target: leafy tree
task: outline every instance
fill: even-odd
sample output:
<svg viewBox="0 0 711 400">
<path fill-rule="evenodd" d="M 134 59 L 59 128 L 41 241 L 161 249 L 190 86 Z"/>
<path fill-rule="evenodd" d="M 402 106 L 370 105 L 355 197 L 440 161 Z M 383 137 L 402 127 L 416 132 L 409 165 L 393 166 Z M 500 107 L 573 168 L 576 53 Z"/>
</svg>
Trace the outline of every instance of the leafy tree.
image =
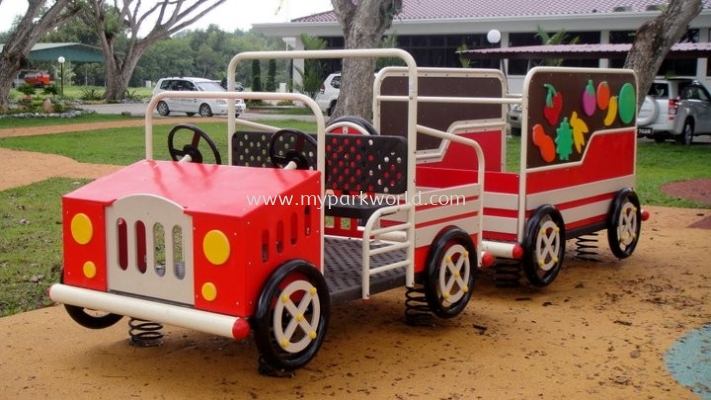
<svg viewBox="0 0 711 400">
<path fill-rule="evenodd" d="M 52 1 L 42 0 L 28 0 L 28 8 L 26 14 L 18 20 L 11 30 L 5 41 L 3 49 L 0 53 L 0 112 L 8 109 L 11 84 L 16 74 L 27 62 L 27 56 L 35 44 L 48 32 L 63 24 L 78 14 L 81 10 L 84 1 L 76 0 L 56 0 Z M 0 7 L 3 1 L 0 0 Z"/>
<path fill-rule="evenodd" d="M 159 0 L 142 9 L 140 0 L 113 0 L 113 5 L 109 5 L 109 0 L 87 0 L 89 7 L 84 15 L 85 21 L 93 26 L 97 33 L 104 56 L 106 72 L 106 98 L 112 102 L 123 98 L 133 73 L 141 57 L 150 46 L 190 25 L 227 0 Z M 156 19 L 155 26 L 143 37 L 139 37 L 139 32 L 143 24 L 152 18 Z"/>
<path fill-rule="evenodd" d="M 300 83 L 295 83 L 293 89 L 314 99 L 321 86 L 324 74 L 324 64 L 318 59 L 305 59 L 303 70 L 297 67 L 295 69 L 299 77 Z M 304 46 L 304 50 L 319 50 L 326 48 L 326 40 L 306 34 L 301 34 L 300 39 Z"/>
<path fill-rule="evenodd" d="M 658 17 L 641 25 L 636 32 L 634 41 L 631 49 L 627 56 L 624 67 L 633 69 L 637 73 L 638 85 L 638 105 L 641 106 L 654 78 L 672 46 L 678 42 L 687 31 L 688 25 L 702 10 L 702 0 L 670 0 L 668 5 Z"/>
<path fill-rule="evenodd" d="M 541 39 L 541 44 L 544 45 L 577 44 L 581 38 L 575 37 L 568 41 L 568 35 L 564 29 L 562 29 L 551 36 L 539 25 L 537 27 L 537 33 L 535 36 Z M 537 62 L 530 60 L 529 61 L 528 69 L 536 65 L 551 66 L 559 66 L 563 65 L 564 59 L 547 59 Z"/>
<path fill-rule="evenodd" d="M 343 30 L 345 49 L 377 48 L 381 42 L 384 32 L 391 26 L 393 19 L 402 10 L 402 0 L 361 0 L 356 4 L 351 0 L 332 0 L 334 11 Z M 375 60 L 369 59 L 359 59 L 352 58 L 343 60 L 342 77 L 342 84 L 339 101 L 332 117 L 336 117 L 344 115 L 355 115 L 370 119 L 372 112 L 372 95 L 371 90 L 374 79 Z"/>
<path fill-rule="evenodd" d="M 276 92 L 276 80 L 275 82 L 276 74 L 276 60 L 270 58 L 268 65 L 267 78 L 265 88 L 267 92 Z"/>
<path fill-rule="evenodd" d="M 260 60 L 252 60 L 252 83 L 251 87 L 253 92 L 262 92 L 261 71 L 261 67 Z"/>
<path fill-rule="evenodd" d="M 405 62 L 399 58 L 381 58 L 376 61 L 376 70 L 379 70 L 388 66 L 404 66 Z M 396 33 L 391 35 L 385 36 L 383 37 L 379 47 L 382 48 L 395 48 L 399 47 Z"/>
</svg>

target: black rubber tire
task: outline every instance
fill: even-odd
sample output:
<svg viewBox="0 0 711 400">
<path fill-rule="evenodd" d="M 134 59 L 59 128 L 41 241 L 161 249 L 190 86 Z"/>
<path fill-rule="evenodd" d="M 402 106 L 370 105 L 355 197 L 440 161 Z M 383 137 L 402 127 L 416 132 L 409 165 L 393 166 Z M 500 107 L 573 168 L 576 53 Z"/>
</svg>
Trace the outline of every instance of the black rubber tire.
<svg viewBox="0 0 711 400">
<path fill-rule="evenodd" d="M 471 298 L 478 270 L 478 266 L 476 248 L 469 235 L 463 229 L 456 227 L 449 227 L 439 233 L 432 243 L 429 251 L 425 268 L 424 283 L 425 294 L 429 308 L 436 315 L 441 318 L 452 318 L 463 311 Z"/>
<path fill-rule="evenodd" d="M 525 253 L 523 260 L 523 269 L 528 280 L 533 286 L 544 287 L 553 282 L 559 273 L 562 266 L 565 252 L 565 226 L 560 212 L 553 205 L 544 205 L 537 208 L 527 222 L 523 245 Z M 544 229 L 545 237 L 540 235 Z M 546 241 L 545 245 L 541 241 Z"/>
<path fill-rule="evenodd" d="M 166 102 L 160 101 L 157 105 L 157 107 L 156 107 L 159 114 L 160 115 L 165 117 L 170 115 L 170 110 Z"/>
<path fill-rule="evenodd" d="M 287 262 L 275 270 L 267 280 L 259 295 L 252 321 L 255 342 L 260 355 L 260 362 L 267 365 L 269 370 L 281 370 L 292 371 L 306 365 L 317 353 L 324 341 L 330 317 L 330 298 L 326 282 L 320 271 L 308 261 L 295 259 Z M 285 337 L 279 338 L 285 334 L 284 328 L 295 322 L 297 327 Z M 293 314 L 293 310 L 287 310 L 289 306 L 298 309 L 298 316 Z M 306 332 L 302 322 L 315 330 Z M 308 303 L 302 304 L 306 294 L 311 296 Z M 284 305 L 284 298 L 288 299 L 288 305 Z M 297 343 L 291 340 L 297 337 Z M 310 293 L 315 289 L 316 293 Z"/>
<path fill-rule="evenodd" d="M 688 118 L 684 123 L 682 133 L 678 137 L 678 143 L 688 146 L 693 143 L 694 129 L 694 123 Z"/>
<path fill-rule="evenodd" d="M 111 313 L 106 313 L 102 315 L 93 315 L 88 313 L 85 308 L 77 306 L 69 305 L 64 304 L 64 307 L 71 318 L 80 325 L 86 328 L 93 329 L 103 329 L 114 325 L 124 317 L 120 315 Z"/>
<path fill-rule="evenodd" d="M 618 192 L 610 207 L 610 212 L 608 213 L 607 230 L 608 243 L 611 251 L 617 258 L 622 259 L 629 257 L 634 251 L 639 240 L 642 218 L 640 202 L 636 193 L 629 187 Z"/>
<path fill-rule="evenodd" d="M 212 117 L 213 115 L 212 111 L 209 105 L 205 103 L 204 103 L 200 105 L 199 109 L 199 113 L 201 117 Z"/>
</svg>

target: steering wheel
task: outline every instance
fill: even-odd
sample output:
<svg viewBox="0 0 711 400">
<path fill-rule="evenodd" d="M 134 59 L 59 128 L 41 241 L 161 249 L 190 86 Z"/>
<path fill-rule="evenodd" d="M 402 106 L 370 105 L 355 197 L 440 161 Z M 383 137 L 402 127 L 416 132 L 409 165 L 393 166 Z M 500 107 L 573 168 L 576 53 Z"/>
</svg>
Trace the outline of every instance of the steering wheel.
<svg viewBox="0 0 711 400">
<path fill-rule="evenodd" d="M 210 148 L 215 159 L 215 164 L 221 164 L 221 158 L 218 149 L 214 142 L 207 133 L 193 125 L 187 124 L 177 124 L 170 132 L 168 136 L 168 149 L 171 157 L 174 161 L 183 162 L 187 162 L 202 163 L 203 157 L 199 149 L 200 139 L 204 139 Z M 174 137 L 177 132 L 184 129 L 194 132 L 191 143 L 184 145 L 181 150 L 174 146 Z"/>
<path fill-rule="evenodd" d="M 315 138 L 301 131 L 294 129 L 283 129 L 272 133 L 269 144 L 269 154 L 271 162 L 275 167 L 289 169 L 308 169 L 312 167 L 310 160 L 316 159 L 315 158 L 308 155 L 315 155 L 317 148 L 317 142 Z M 277 145 L 279 141 L 283 141 L 286 148 L 283 154 L 278 154 Z M 294 147 L 289 148 L 290 145 Z"/>
<path fill-rule="evenodd" d="M 310 135 L 295 129 L 283 129 L 272 133 L 269 144 L 269 154 L 271 162 L 275 167 L 295 169 L 308 169 L 311 167 L 310 158 L 308 153 L 315 154 L 317 145 L 317 140 Z M 277 143 L 283 141 L 286 148 L 283 154 L 278 154 Z M 294 147 L 289 148 L 290 145 Z"/>
</svg>

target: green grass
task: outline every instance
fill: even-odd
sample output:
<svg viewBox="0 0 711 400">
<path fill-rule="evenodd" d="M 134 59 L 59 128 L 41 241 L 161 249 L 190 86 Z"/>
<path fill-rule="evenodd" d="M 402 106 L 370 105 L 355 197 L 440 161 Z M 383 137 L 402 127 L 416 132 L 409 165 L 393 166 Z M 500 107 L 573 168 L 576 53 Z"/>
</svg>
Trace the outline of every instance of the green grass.
<svg viewBox="0 0 711 400">
<path fill-rule="evenodd" d="M 145 155 L 144 134 L 144 127 L 135 127 L 52 135 L 45 135 L 18 137 L 0 138 L 0 147 L 11 149 L 63 155 L 84 163 L 96 163 L 118 165 L 127 165 L 142 159 Z M 212 138 L 223 156 L 226 161 L 227 137 L 225 121 L 218 121 L 195 124 Z M 169 159 L 167 139 L 169 131 L 174 127 L 170 125 L 153 126 L 153 136 L 154 158 L 161 160 Z M 256 122 L 283 128 L 288 127 L 309 132 L 315 131 L 315 123 L 293 120 L 269 120 Z M 186 134 L 175 135 L 174 146 L 181 148 L 185 144 L 189 142 L 188 131 L 182 131 Z M 204 154 L 209 151 L 206 145 L 202 143 L 199 148 Z"/>
<path fill-rule="evenodd" d="M 0 317 L 49 305 L 50 302 L 46 295 L 47 286 L 58 281 L 62 263 L 61 228 L 61 196 L 66 193 L 88 182 L 88 180 L 56 178 L 31 185 L 7 190 L 0 192 L 0 287 Z"/>
</svg>

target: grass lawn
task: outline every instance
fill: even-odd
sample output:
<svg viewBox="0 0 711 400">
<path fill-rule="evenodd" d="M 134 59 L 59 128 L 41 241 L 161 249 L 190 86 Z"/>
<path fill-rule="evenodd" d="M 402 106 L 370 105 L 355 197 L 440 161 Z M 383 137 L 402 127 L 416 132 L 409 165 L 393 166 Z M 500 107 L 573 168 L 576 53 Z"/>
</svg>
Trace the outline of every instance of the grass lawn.
<svg viewBox="0 0 711 400">
<path fill-rule="evenodd" d="M 3 289 L 0 293 L 0 317 L 48 305 L 46 290 L 51 283 L 58 281 L 62 263 L 60 199 L 62 195 L 86 183 L 86 180 L 55 178 L 35 184 L 0 192 L 0 284 Z M 644 205 L 699 208 L 710 207 L 665 195 L 659 189 L 664 183 L 711 176 L 711 144 L 684 146 L 673 143 L 658 144 L 651 142 L 640 142 L 638 148 L 637 191 Z M 8 138 L 0 138 L 0 147 L 64 155 L 82 162 L 127 165 L 144 158 L 144 128 L 124 128 L 110 130 L 64 134 Z M 75 123 L 105 121 L 130 118 L 121 116 L 92 115 L 70 120 L 0 120 L 0 128 L 28 127 L 60 123 Z M 199 127 L 207 132 L 215 141 L 225 160 L 226 136 L 224 121 L 199 123 Z M 167 135 L 172 126 L 154 126 L 154 144 L 155 159 L 168 159 Z M 290 127 L 309 132 L 316 130 L 314 123 L 292 120 L 270 121 L 260 123 L 282 127 Z M 520 146 L 520 138 L 509 139 L 507 159 L 508 170 L 516 168 Z M 202 143 L 203 154 L 208 150 Z"/>
</svg>

